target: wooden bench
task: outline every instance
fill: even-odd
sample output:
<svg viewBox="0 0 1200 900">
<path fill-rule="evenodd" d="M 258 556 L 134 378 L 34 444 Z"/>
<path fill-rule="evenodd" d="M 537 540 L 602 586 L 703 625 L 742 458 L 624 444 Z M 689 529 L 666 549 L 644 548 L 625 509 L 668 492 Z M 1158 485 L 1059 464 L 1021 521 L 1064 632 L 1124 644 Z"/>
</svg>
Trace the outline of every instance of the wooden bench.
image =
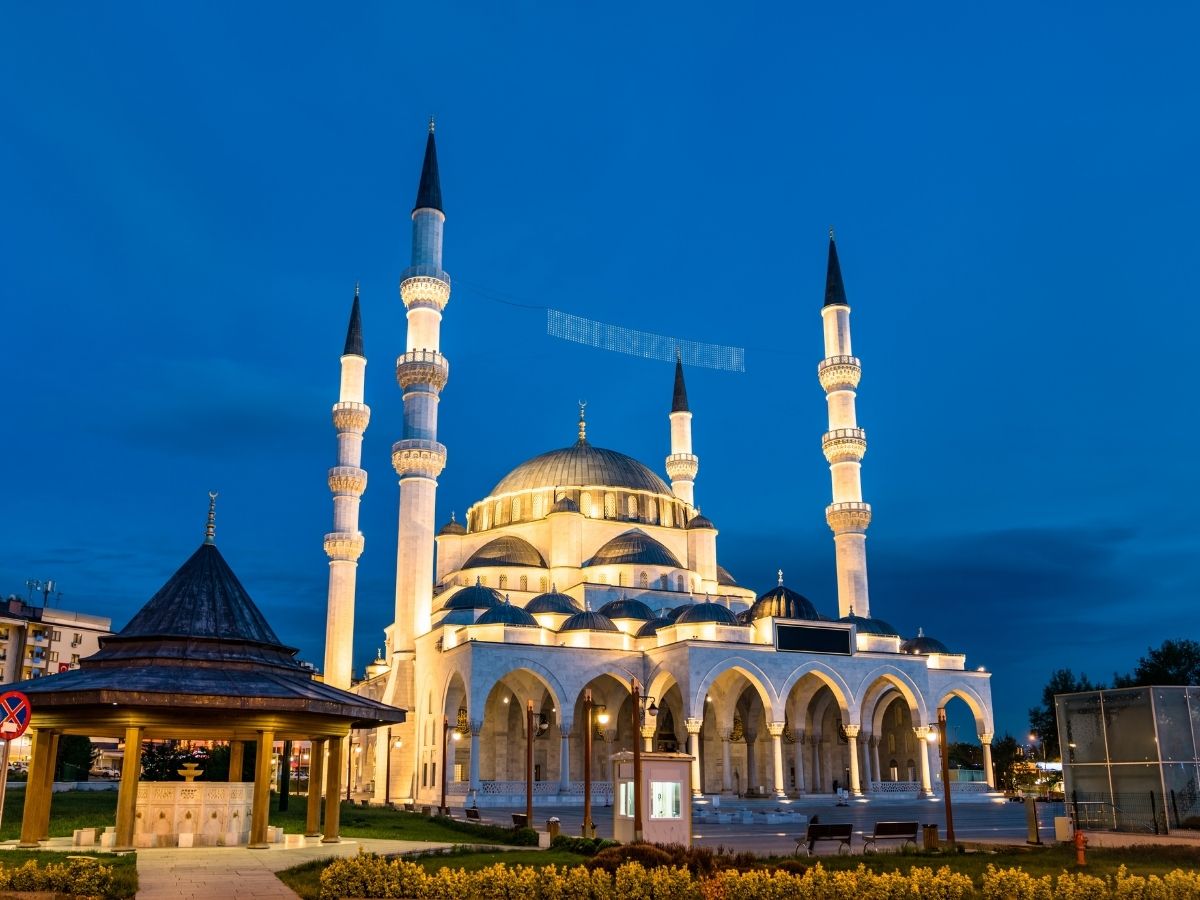
<svg viewBox="0 0 1200 900">
<path fill-rule="evenodd" d="M 805 834 L 796 837 L 796 853 L 799 854 L 803 848 L 807 856 L 812 854 L 816 843 L 835 841 L 839 843 L 838 853 L 850 853 L 854 826 L 850 823 L 840 824 L 826 824 L 810 823 L 807 827 Z"/>
<path fill-rule="evenodd" d="M 871 852 L 878 840 L 899 840 L 903 845 L 911 843 L 914 849 L 917 847 L 917 838 L 919 826 L 916 821 L 887 821 L 883 822 L 876 822 L 872 834 L 864 840 L 864 853 Z"/>
<path fill-rule="evenodd" d="M 512 816 L 513 827 L 528 827 L 528 822 L 526 814 L 522 813 L 513 813 Z"/>
<path fill-rule="evenodd" d="M 465 808 L 464 812 L 466 820 L 478 822 L 482 822 L 480 812 L 478 808 Z"/>
</svg>

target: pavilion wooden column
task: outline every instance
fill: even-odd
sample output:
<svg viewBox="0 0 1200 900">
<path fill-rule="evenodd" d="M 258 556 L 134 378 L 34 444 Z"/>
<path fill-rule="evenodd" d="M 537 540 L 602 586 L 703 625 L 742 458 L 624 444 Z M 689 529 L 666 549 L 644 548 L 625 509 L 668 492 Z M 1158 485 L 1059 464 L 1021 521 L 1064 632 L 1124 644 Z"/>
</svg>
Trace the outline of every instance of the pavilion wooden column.
<svg viewBox="0 0 1200 900">
<path fill-rule="evenodd" d="M 244 764 L 244 742 L 237 740 L 232 740 L 230 744 L 229 771 L 227 781 L 232 782 L 240 782 L 243 780 L 242 775 Z"/>
<path fill-rule="evenodd" d="M 267 833 L 270 799 L 270 783 L 272 768 L 272 751 L 274 739 L 274 730 L 259 730 L 257 736 L 250 836 L 248 847 L 252 849 L 266 849 L 270 846 L 267 840 Z"/>
<path fill-rule="evenodd" d="M 133 848 L 134 829 L 136 818 L 136 804 L 140 774 L 143 728 L 139 726 L 128 726 L 125 731 L 125 746 L 120 783 L 118 793 L 115 849 L 126 850 Z"/>
<path fill-rule="evenodd" d="M 313 739 L 311 743 L 308 772 L 307 818 L 305 837 L 321 837 L 320 811 L 323 780 L 325 743 L 325 739 Z"/>
<path fill-rule="evenodd" d="M 53 790 L 54 777 L 61 734 L 60 730 L 49 731 L 50 739 L 47 754 L 47 764 L 44 771 L 44 780 L 41 801 L 38 808 L 39 838 L 41 842 L 49 839 L 49 823 Z"/>
<path fill-rule="evenodd" d="M 31 763 L 26 790 L 19 848 L 37 848 L 41 830 L 39 810 L 44 790 L 44 776 L 50 741 L 50 734 L 46 729 L 32 729 Z"/>
<path fill-rule="evenodd" d="M 325 819 L 322 843 L 340 842 L 340 814 L 342 761 L 344 740 L 336 737 L 328 740 L 328 759 L 325 783 Z"/>
</svg>

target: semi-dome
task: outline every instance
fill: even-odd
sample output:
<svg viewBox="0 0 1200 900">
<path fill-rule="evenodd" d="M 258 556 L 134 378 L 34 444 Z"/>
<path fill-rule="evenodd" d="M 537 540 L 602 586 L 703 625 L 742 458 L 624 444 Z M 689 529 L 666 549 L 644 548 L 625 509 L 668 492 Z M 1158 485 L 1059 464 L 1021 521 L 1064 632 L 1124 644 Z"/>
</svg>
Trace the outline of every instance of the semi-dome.
<svg viewBox="0 0 1200 900">
<path fill-rule="evenodd" d="M 455 520 L 454 514 L 452 513 L 450 521 L 445 524 L 438 532 L 438 536 L 447 535 L 461 535 L 466 534 L 467 530 L 465 526 Z"/>
<path fill-rule="evenodd" d="M 629 564 L 655 565 L 675 568 L 682 568 L 681 564 L 665 546 L 639 529 L 633 529 L 614 538 L 600 548 L 592 558 L 584 563 L 585 568 L 600 565 Z"/>
<path fill-rule="evenodd" d="M 646 622 L 640 627 L 635 636 L 639 638 L 654 636 L 660 628 L 669 626 L 675 624 L 671 619 L 664 617 L 657 617 Z"/>
<path fill-rule="evenodd" d="M 886 636 L 899 636 L 899 632 L 887 622 L 877 618 L 867 618 L 852 614 L 841 618 L 837 621 L 855 625 L 858 632 L 862 633 Z"/>
<path fill-rule="evenodd" d="M 565 621 L 559 629 L 559 633 L 581 631 L 612 632 L 619 633 L 620 629 L 606 616 L 594 611 L 582 611 L 573 615 Z"/>
<path fill-rule="evenodd" d="M 739 586 L 734 576 L 725 568 L 718 564 L 716 568 L 717 574 L 717 584 L 723 586 Z"/>
<path fill-rule="evenodd" d="M 488 609 L 476 620 L 475 625 L 494 625 L 499 624 L 514 627 L 540 627 L 539 623 L 526 609 L 512 604 L 506 600 L 506 602 Z"/>
<path fill-rule="evenodd" d="M 903 642 L 900 648 L 901 652 L 916 655 L 941 654 L 948 654 L 952 652 L 945 644 L 938 640 L 924 635 L 923 629 L 919 629 L 917 636 Z"/>
<path fill-rule="evenodd" d="M 715 525 L 705 516 L 698 514 L 689 520 L 686 527 L 689 529 L 706 529 L 715 530 Z"/>
<path fill-rule="evenodd" d="M 678 625 L 705 623 L 711 622 L 727 625 L 738 625 L 739 623 L 735 614 L 726 606 L 710 601 L 692 605 L 683 611 L 674 622 Z"/>
<path fill-rule="evenodd" d="M 621 598 L 609 602 L 600 607 L 598 612 L 612 619 L 622 618 L 649 621 L 656 617 L 653 611 L 643 602 L 634 598 Z"/>
<path fill-rule="evenodd" d="M 780 584 L 759 597 L 749 610 L 749 619 L 754 620 L 769 617 L 812 620 L 818 620 L 819 616 L 813 604 L 806 597 Z"/>
<path fill-rule="evenodd" d="M 550 510 L 551 513 L 562 513 L 566 512 L 573 513 L 579 513 L 580 511 L 577 503 L 568 496 L 562 496 L 555 501 Z"/>
<path fill-rule="evenodd" d="M 573 615 L 581 610 L 574 599 L 568 595 L 557 592 L 552 585 L 552 591 L 540 594 L 531 599 L 524 608 L 529 614 L 558 614 Z"/>
<path fill-rule="evenodd" d="M 477 580 L 476 584 L 459 590 L 443 603 L 442 610 L 458 610 L 465 609 L 469 610 L 488 609 L 503 604 L 503 597 L 497 590 L 484 586 Z"/>
<path fill-rule="evenodd" d="M 494 539 L 476 550 L 463 565 L 462 569 L 502 566 L 517 566 L 546 568 L 546 562 L 539 552 L 528 542 L 521 538 L 513 536 L 503 536 Z"/>
<path fill-rule="evenodd" d="M 572 446 L 544 453 L 520 464 L 506 475 L 491 491 L 491 496 L 541 489 L 579 488 L 593 486 L 625 488 L 673 497 L 671 490 L 660 477 L 645 465 L 630 457 L 616 451 L 595 447 L 582 440 Z"/>
</svg>

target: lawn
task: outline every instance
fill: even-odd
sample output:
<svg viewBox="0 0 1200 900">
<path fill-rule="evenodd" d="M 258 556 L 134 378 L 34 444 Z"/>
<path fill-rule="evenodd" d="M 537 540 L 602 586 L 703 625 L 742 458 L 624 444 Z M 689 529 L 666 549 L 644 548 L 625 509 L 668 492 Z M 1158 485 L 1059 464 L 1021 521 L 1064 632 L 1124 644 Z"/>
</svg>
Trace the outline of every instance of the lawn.
<svg viewBox="0 0 1200 900">
<path fill-rule="evenodd" d="M 30 850 L 0 850 L 0 866 L 17 868 L 32 858 L 40 864 L 55 863 L 67 863 L 71 855 L 94 855 L 103 865 L 113 867 L 113 891 L 107 896 L 113 898 L 133 898 L 137 891 L 136 855 L 132 853 L 118 855 L 110 854 L 85 854 L 81 851 L 73 854 L 43 850 Z"/>
<path fill-rule="evenodd" d="M 71 791 L 54 794 L 52 799 L 49 832 L 51 837 L 70 836 L 76 828 L 101 827 L 115 824 L 117 792 L 113 791 Z M 3 814 L 3 825 L 0 829 L 0 840 L 11 840 L 19 837 L 25 797 L 25 790 L 14 791 L 10 788 L 6 793 Z"/>
</svg>

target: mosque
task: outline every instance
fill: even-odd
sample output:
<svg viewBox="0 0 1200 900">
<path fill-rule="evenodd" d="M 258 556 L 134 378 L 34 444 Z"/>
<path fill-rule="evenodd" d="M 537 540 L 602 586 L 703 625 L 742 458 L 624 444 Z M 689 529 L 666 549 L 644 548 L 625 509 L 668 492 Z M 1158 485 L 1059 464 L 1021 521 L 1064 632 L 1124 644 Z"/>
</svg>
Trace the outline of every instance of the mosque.
<svg viewBox="0 0 1200 900">
<path fill-rule="evenodd" d="M 990 789 L 993 721 L 989 673 L 967 669 L 964 656 L 920 632 L 902 631 L 873 614 L 869 600 L 865 540 L 872 509 L 862 498 L 860 472 L 867 444 L 854 407 L 862 367 L 851 346 L 850 311 L 832 233 L 822 314 L 825 354 L 816 371 L 828 405 L 828 427 L 820 441 L 832 475 L 832 502 L 823 512 L 834 537 L 838 596 L 837 616 L 827 615 L 779 578 L 763 592 L 740 584 L 718 561 L 718 529 L 695 505 L 698 464 L 683 363 L 677 359 L 672 390 L 662 385 L 669 445 L 662 476 L 637 459 L 590 443 L 582 407 L 575 443 L 521 461 L 458 520 L 435 527 L 435 496 L 448 449 L 436 440 L 440 396 L 450 372 L 440 345 L 440 325 L 450 299 L 451 279 L 443 268 L 444 212 L 432 122 L 412 217 L 412 257 L 398 288 L 407 312 L 407 340 L 395 366 L 404 408 L 404 432 L 391 450 L 400 488 L 394 620 L 385 629 L 385 649 L 356 684 L 351 674 L 356 562 L 364 547 L 357 514 L 368 475 L 361 467 L 361 443 L 371 415 L 364 397 L 365 357 L 357 291 L 352 308 L 333 419 L 338 436 L 338 464 L 329 473 L 335 528 L 324 540 L 330 564 L 324 681 L 409 711 L 403 725 L 353 732 L 349 749 L 353 790 L 370 802 L 437 804 L 444 785 L 456 804 L 524 804 L 528 708 L 533 705 L 535 795 L 555 803 L 581 802 L 585 729 L 592 732 L 593 797 L 607 798 L 610 756 L 641 740 L 645 749 L 690 753 L 694 792 L 780 797 L 847 790 L 852 794 L 931 794 L 939 773 L 931 728 L 937 708 L 958 697 L 971 709 L 984 754 L 986 780 L 961 789 Z M 658 714 L 635 717 L 632 689 L 635 682 Z M 604 714 L 585 711 L 585 694 Z"/>
</svg>

